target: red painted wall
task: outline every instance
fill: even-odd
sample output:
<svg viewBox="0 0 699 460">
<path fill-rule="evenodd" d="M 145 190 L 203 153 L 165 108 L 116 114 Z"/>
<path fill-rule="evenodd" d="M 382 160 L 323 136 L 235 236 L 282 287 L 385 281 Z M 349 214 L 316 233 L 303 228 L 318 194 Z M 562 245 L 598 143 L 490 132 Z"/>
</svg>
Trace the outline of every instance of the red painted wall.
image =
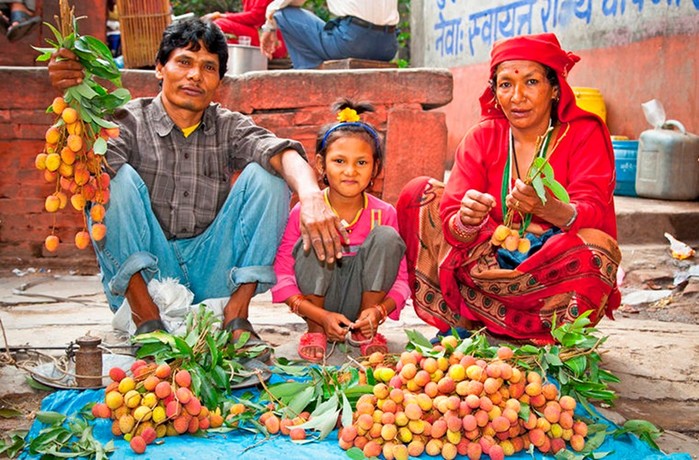
<svg viewBox="0 0 699 460">
<path fill-rule="evenodd" d="M 377 110 L 365 118 L 385 136 L 386 157 L 384 170 L 370 191 L 390 202 L 395 202 L 403 185 L 415 175 L 442 176 L 446 150 L 447 134 L 444 113 L 426 110 L 447 104 L 452 98 L 452 76 L 448 71 L 439 69 L 300 71 L 257 72 L 223 80 L 215 97 L 223 106 L 250 115 L 259 124 L 282 136 L 296 139 L 303 144 L 313 164 L 316 137 L 322 125 L 335 121 L 329 107 L 339 96 L 372 102 Z M 44 111 L 56 95 L 48 80 L 46 69 L 35 67 L 0 67 L 0 93 L 13 96 L 0 99 L 0 157 L 5 171 L 0 177 L 0 267 L 11 268 L 29 266 L 47 268 L 54 266 L 94 272 L 96 265 L 92 250 L 78 251 L 72 243 L 75 233 L 82 228 L 82 215 L 69 209 L 53 215 L 43 210 L 45 197 L 54 191 L 55 185 L 45 183 L 41 172 L 34 168 L 34 157 L 43 149 L 45 132 L 53 118 Z M 124 71 L 123 81 L 134 97 L 156 95 L 159 89 L 153 71 Z M 42 245 L 54 221 L 54 216 L 61 245 L 56 253 L 48 253 Z"/>
<path fill-rule="evenodd" d="M 592 87 L 599 89 L 605 101 L 607 112 L 607 123 L 611 133 L 637 139 L 641 132 L 650 128 L 644 117 L 640 104 L 655 98 L 662 102 L 668 119 L 681 121 L 689 132 L 699 134 L 699 35 L 675 35 L 657 37 L 616 47 L 575 51 L 581 58 L 569 75 L 570 86 Z M 454 77 L 454 99 L 450 104 L 440 109 L 446 114 L 448 130 L 447 167 L 452 164 L 454 151 L 469 128 L 478 121 L 480 112 L 478 98 L 486 86 L 488 75 L 488 63 L 472 65 L 450 69 Z"/>
</svg>

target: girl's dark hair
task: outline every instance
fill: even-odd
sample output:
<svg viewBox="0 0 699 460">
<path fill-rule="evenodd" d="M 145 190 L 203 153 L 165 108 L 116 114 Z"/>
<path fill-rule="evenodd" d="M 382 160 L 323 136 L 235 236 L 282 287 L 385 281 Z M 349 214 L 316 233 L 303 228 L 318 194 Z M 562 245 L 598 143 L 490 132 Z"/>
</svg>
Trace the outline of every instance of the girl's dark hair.
<svg viewBox="0 0 699 460">
<path fill-rule="evenodd" d="M 323 126 L 319 132 L 316 143 L 316 154 L 320 155 L 325 163 L 326 152 L 329 146 L 336 140 L 342 137 L 351 136 L 359 137 L 363 139 L 372 146 L 374 165 L 375 163 L 375 178 L 379 175 L 383 167 L 384 158 L 383 139 L 373 126 L 363 121 L 357 122 L 345 122 L 333 123 Z M 355 102 L 349 99 L 345 98 L 337 101 L 331 107 L 334 115 L 346 108 L 355 110 L 358 115 L 368 112 L 374 112 L 374 106 L 367 102 Z"/>
<path fill-rule="evenodd" d="M 209 52 L 217 55 L 219 60 L 219 77 L 223 78 L 227 69 L 228 51 L 228 47 L 225 36 L 219 27 L 214 23 L 210 21 L 203 21 L 198 18 L 193 18 L 174 22 L 165 29 L 160 46 L 156 56 L 156 61 L 164 66 L 169 59 L 171 54 L 175 49 L 182 48 L 187 48 L 197 52 L 201 47 L 200 42 L 204 44 L 205 49 Z"/>
<path fill-rule="evenodd" d="M 540 64 L 543 66 L 545 73 L 545 77 L 553 88 L 557 88 L 560 96 L 560 87 L 558 77 L 555 71 L 550 67 L 544 64 Z M 497 86 L 497 67 L 488 82 L 492 93 L 495 98 Z M 554 122 L 557 121 L 557 113 L 558 99 L 554 99 L 552 105 L 551 116 Z"/>
</svg>

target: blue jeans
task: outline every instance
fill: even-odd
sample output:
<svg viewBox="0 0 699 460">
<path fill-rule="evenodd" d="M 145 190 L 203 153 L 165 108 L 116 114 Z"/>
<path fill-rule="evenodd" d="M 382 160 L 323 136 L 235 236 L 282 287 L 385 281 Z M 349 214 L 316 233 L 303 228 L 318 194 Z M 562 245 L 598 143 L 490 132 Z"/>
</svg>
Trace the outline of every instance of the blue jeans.
<svg viewBox="0 0 699 460">
<path fill-rule="evenodd" d="M 102 282 L 111 310 L 115 311 L 122 305 L 131 276 L 140 272 L 147 283 L 152 279 L 176 278 L 193 292 L 195 304 L 209 298 L 229 297 L 243 283 L 257 283 L 257 294 L 268 290 L 276 281 L 272 265 L 288 218 L 290 191 L 282 179 L 271 174 L 255 163 L 251 163 L 243 171 L 232 188 L 226 201 L 211 225 L 201 234 L 191 238 L 167 240 L 152 210 L 147 188 L 137 172 L 128 164 L 122 166 L 110 184 L 110 198 L 104 222 L 107 227 L 107 235 L 102 241 L 93 243 L 103 278 Z"/>
<path fill-rule="evenodd" d="M 294 7 L 285 7 L 275 12 L 274 17 L 281 32 L 292 62 L 294 69 L 309 69 L 316 68 L 325 61 L 352 58 L 389 61 L 394 57 L 398 49 L 397 36 L 396 32 L 389 32 L 362 27 L 345 18 L 332 20 L 326 23 L 311 12 L 302 8 Z"/>
</svg>

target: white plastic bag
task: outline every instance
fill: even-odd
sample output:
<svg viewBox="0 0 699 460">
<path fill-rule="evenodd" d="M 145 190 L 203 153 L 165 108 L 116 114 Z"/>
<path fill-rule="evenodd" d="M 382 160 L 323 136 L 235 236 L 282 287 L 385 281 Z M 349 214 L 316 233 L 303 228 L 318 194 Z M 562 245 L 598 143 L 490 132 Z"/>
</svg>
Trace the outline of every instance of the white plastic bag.
<svg viewBox="0 0 699 460">
<path fill-rule="evenodd" d="M 154 302 L 158 306 L 161 317 L 169 332 L 176 334 L 184 332 L 186 315 L 191 311 L 198 308 L 200 304 L 192 305 L 194 295 L 187 287 L 179 283 L 179 279 L 167 278 L 162 280 L 152 279 L 148 285 L 148 290 Z M 115 314 L 112 320 L 112 327 L 116 330 L 125 332 L 132 336 L 137 329 L 131 317 L 131 310 L 128 300 L 124 300 L 122 305 Z M 220 298 L 203 301 L 216 317 L 222 320 L 223 310 L 228 299 Z"/>
</svg>

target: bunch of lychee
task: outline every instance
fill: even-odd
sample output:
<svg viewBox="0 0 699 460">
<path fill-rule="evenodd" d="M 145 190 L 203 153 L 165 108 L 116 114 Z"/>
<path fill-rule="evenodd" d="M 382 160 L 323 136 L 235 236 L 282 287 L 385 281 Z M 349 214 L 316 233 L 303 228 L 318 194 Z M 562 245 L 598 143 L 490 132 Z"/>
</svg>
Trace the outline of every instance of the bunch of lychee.
<svg viewBox="0 0 699 460">
<path fill-rule="evenodd" d="M 173 371 L 167 363 L 160 364 L 148 363 L 142 360 L 136 360 L 131 367 L 129 376 L 122 368 L 114 367 L 108 372 L 113 381 L 105 389 L 105 401 L 95 404 L 92 408 L 93 415 L 98 418 L 112 419 L 112 433 L 116 436 L 123 436 L 135 453 L 140 454 L 146 451 L 146 446 L 158 438 L 196 432 L 210 428 L 220 427 L 224 422 L 219 409 L 210 412 L 191 391 L 191 373 L 183 369 Z"/>
<path fill-rule="evenodd" d="M 259 417 L 259 421 L 265 428 L 270 435 L 274 435 L 280 433 L 283 435 L 289 436 L 291 440 L 297 441 L 301 441 L 306 439 L 307 434 L 304 428 L 298 426 L 308 421 L 311 417 L 309 412 L 303 412 L 297 416 L 292 418 L 284 416 L 279 416 L 272 410 L 265 412 Z M 230 411 L 234 411 L 232 407 Z"/>
<path fill-rule="evenodd" d="M 556 386 L 543 380 L 537 372 L 523 370 L 511 364 L 513 350 L 507 347 L 500 347 L 497 358 L 487 361 L 455 351 L 438 357 L 424 356 L 416 351 L 402 353 L 394 369 L 382 366 L 376 368 L 373 375 L 382 382 L 375 384 L 372 394 L 363 395 L 358 401 L 351 426 L 340 428 L 339 443 L 343 449 L 359 447 L 366 457 L 384 456 L 388 460 L 428 455 L 454 460 L 459 454 L 473 460 L 485 455 L 497 460 L 534 446 L 542 452 L 554 454 L 569 445 L 575 452 L 584 449 L 587 432 L 586 422 L 574 419 L 575 399 L 569 396 L 560 396 Z M 456 337 L 446 337 L 435 350 L 453 350 L 457 343 Z"/>
<path fill-rule="evenodd" d="M 110 176 L 104 170 L 105 162 L 103 154 L 96 154 L 93 147 L 98 138 L 105 142 L 108 138 L 116 138 L 119 134 L 119 128 L 102 128 L 95 133 L 91 124 L 83 121 L 75 108 L 69 106 L 62 97 L 56 97 L 49 108 L 56 116 L 56 121 L 45 133 L 45 145 L 43 151 L 35 157 L 35 167 L 42 171 L 46 181 L 55 185 L 55 190 L 46 198 L 44 207 L 47 212 L 54 213 L 65 208 L 69 200 L 72 207 L 83 214 L 84 228 L 75 234 L 75 245 L 82 250 L 90 244 L 90 237 L 97 242 L 105 237 L 107 229 L 103 222 L 105 211 L 104 205 L 109 201 L 109 192 Z M 45 240 L 45 248 L 52 253 L 58 249 L 59 239 L 55 232 L 55 220 L 50 234 Z M 87 220 L 83 210 L 88 207 L 93 224 L 88 234 L 87 228 Z"/>
<path fill-rule="evenodd" d="M 528 253 L 531 247 L 531 243 L 529 239 L 521 237 L 518 230 L 509 228 L 508 226 L 500 224 L 495 230 L 491 238 L 491 244 L 495 246 L 501 246 L 509 251 L 517 251 L 524 254 Z"/>
</svg>

